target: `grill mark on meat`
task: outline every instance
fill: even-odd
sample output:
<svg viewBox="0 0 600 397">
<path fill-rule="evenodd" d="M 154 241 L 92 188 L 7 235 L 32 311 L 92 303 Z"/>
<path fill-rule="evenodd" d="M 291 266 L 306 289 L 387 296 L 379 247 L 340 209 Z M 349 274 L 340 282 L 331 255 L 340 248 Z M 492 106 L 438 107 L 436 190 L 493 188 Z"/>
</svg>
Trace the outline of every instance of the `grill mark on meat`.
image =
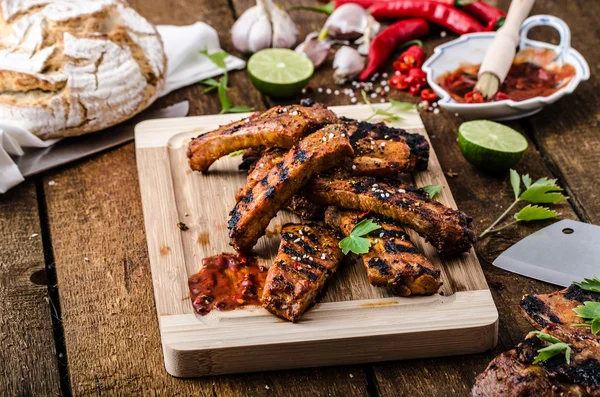
<svg viewBox="0 0 600 397">
<path fill-rule="evenodd" d="M 399 295 L 403 296 L 414 295 L 431 295 L 438 291 L 441 284 L 440 277 L 441 273 L 416 248 L 402 228 L 398 223 L 391 219 L 369 213 L 365 214 L 354 211 L 342 211 L 334 207 L 329 207 L 325 213 L 325 222 L 330 226 L 340 230 L 346 236 L 350 235 L 355 226 L 364 219 L 369 219 L 381 227 L 368 234 L 371 245 L 368 253 L 359 256 L 366 270 L 371 284 L 377 286 L 389 286 Z"/>
<path fill-rule="evenodd" d="M 249 191 L 246 196 L 242 197 L 240 201 L 243 203 L 249 203 L 253 201 L 253 192 L 251 191 Z"/>
<path fill-rule="evenodd" d="M 398 185 L 370 178 L 364 178 L 352 177 L 342 171 L 329 174 L 322 174 L 315 177 L 310 185 L 309 191 L 312 199 L 319 204 L 336 206 L 361 211 L 371 211 L 380 215 L 392 218 L 404 225 L 416 231 L 441 252 L 448 254 L 457 254 L 469 250 L 475 241 L 475 236 L 471 227 L 472 219 L 462 212 L 445 206 L 437 201 L 429 199 L 427 193 L 420 189 L 407 185 Z"/>
<path fill-rule="evenodd" d="M 325 125 L 337 122 L 337 116 L 323 105 L 315 104 L 309 107 L 295 105 L 285 106 L 276 106 L 264 112 L 257 112 L 245 119 L 231 123 L 216 130 L 202 134 L 190 142 L 187 153 L 190 166 L 193 170 L 206 172 L 214 161 L 234 151 L 260 146 L 290 148 L 301 139 Z"/>
<path fill-rule="evenodd" d="M 586 301 L 600 302 L 600 293 L 589 291 L 584 290 L 578 286 L 574 284 L 570 285 L 565 292 L 565 298 L 571 300 L 575 300 L 582 303 Z"/>
<path fill-rule="evenodd" d="M 251 250 L 259 238 L 263 235 L 270 221 L 277 213 L 308 181 L 313 174 L 335 166 L 342 158 L 354 154 L 349 142 L 347 128 L 340 124 L 331 124 L 305 138 L 285 154 L 280 166 L 271 167 L 267 176 L 267 185 L 257 184 L 251 190 L 253 194 L 253 200 L 249 203 L 238 202 L 233 213 L 236 217 L 229 222 L 231 244 L 237 251 L 246 252 Z M 299 151 L 306 152 L 306 161 L 299 165 L 295 160 Z M 282 178 L 282 170 L 288 170 L 283 173 L 286 178 Z"/>
<path fill-rule="evenodd" d="M 312 303 L 318 294 L 337 269 L 343 257 L 342 253 L 338 246 L 339 241 L 327 227 L 316 224 L 285 224 L 282 229 L 282 238 L 279 250 L 273 265 L 269 270 L 263 293 L 262 301 L 265 308 L 280 317 L 293 322 L 298 321 L 302 315 Z M 311 239 L 306 236 L 312 236 L 316 237 L 316 243 Z M 307 248 L 315 254 L 310 254 Z"/>
</svg>

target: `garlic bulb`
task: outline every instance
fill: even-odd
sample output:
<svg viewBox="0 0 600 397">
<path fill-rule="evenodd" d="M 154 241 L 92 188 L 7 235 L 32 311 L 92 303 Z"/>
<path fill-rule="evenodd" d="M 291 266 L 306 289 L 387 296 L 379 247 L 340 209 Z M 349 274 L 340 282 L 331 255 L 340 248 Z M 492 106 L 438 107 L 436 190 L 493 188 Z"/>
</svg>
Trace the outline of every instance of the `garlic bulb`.
<svg viewBox="0 0 600 397">
<path fill-rule="evenodd" d="M 306 40 L 296 47 L 295 51 L 302 54 L 311 60 L 315 68 L 321 65 L 326 59 L 329 53 L 331 47 L 331 43 L 328 39 L 319 40 L 319 35 L 316 31 L 306 36 Z"/>
<path fill-rule="evenodd" d="M 232 42 L 235 48 L 244 53 L 253 53 L 272 46 L 278 48 L 291 48 L 295 43 L 297 39 L 298 33 L 297 29 L 289 14 L 282 9 L 271 0 L 258 0 L 256 5 L 250 8 L 243 13 L 234 24 L 231 31 L 232 37 Z"/>
<path fill-rule="evenodd" d="M 327 31 L 329 36 L 336 39 L 342 39 L 353 40 L 358 38 L 364 34 L 372 19 L 371 15 L 363 8 L 356 4 L 350 3 L 346 3 L 336 9 L 328 18 L 325 23 L 324 27 Z"/>
<path fill-rule="evenodd" d="M 357 50 L 348 46 L 343 46 L 336 52 L 333 63 L 333 67 L 335 71 L 333 75 L 334 81 L 338 84 L 343 84 L 350 79 L 358 75 L 365 67 L 365 58 L 359 54 Z"/>
</svg>

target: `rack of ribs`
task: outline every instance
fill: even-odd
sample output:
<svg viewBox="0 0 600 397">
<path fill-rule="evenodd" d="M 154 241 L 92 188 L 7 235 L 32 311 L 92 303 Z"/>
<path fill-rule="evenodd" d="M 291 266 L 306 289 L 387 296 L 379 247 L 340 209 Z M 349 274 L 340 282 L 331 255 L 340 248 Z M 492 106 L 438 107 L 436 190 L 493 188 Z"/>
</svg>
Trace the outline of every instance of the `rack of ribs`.
<svg viewBox="0 0 600 397">
<path fill-rule="evenodd" d="M 206 172 L 217 159 L 235 151 L 260 146 L 290 148 L 302 138 L 326 125 L 337 122 L 337 116 L 324 105 L 302 101 L 310 106 L 295 105 L 285 106 L 276 106 L 264 112 L 257 112 L 245 119 L 228 124 L 214 131 L 203 134 L 192 140 L 188 147 L 187 155 L 191 169 Z"/>
<path fill-rule="evenodd" d="M 283 226 L 280 247 L 273 264 L 269 269 L 263 291 L 262 300 L 264 307 L 274 314 L 289 321 L 296 322 L 312 303 L 318 294 L 337 269 L 343 258 L 343 254 L 338 246 L 339 242 L 331 230 L 324 226 L 312 224 L 287 224 Z"/>
<path fill-rule="evenodd" d="M 228 227 L 230 231 L 231 244 L 238 252 L 246 252 L 250 250 L 264 233 L 270 221 L 289 200 L 295 194 L 307 183 L 313 175 L 337 165 L 342 158 L 354 155 L 349 141 L 346 126 L 342 124 L 330 124 L 310 135 L 292 147 L 285 155 L 282 161 L 270 169 L 268 175 L 262 179 L 238 201 L 231 212 Z"/>
<path fill-rule="evenodd" d="M 495 396 L 509 397 L 526 396 L 600 396 L 600 342 L 599 337 L 590 333 L 582 332 L 582 328 L 551 324 L 542 331 L 571 346 L 572 352 L 568 364 L 564 354 L 559 354 L 537 364 L 533 364 L 539 349 L 546 347 L 548 343 L 541 340 L 534 334 L 529 334 L 524 341 L 513 350 L 503 353 L 494 359 L 483 373 L 478 376 L 471 392 L 472 397 Z"/>
<path fill-rule="evenodd" d="M 437 292 L 441 286 L 440 273 L 423 254 L 418 251 L 403 228 L 394 220 L 369 213 L 362 213 L 355 211 L 344 211 L 332 206 L 325 211 L 325 223 L 332 228 L 340 230 L 345 236 L 349 236 L 351 232 L 358 223 L 365 219 L 369 219 L 381 227 L 369 233 L 367 237 L 371 243 L 369 252 L 359 256 L 367 272 L 370 283 L 375 286 L 390 286 L 399 296 L 422 295 L 431 295 Z"/>
<path fill-rule="evenodd" d="M 308 189 L 311 199 L 320 204 L 361 211 L 371 211 L 377 214 L 394 219 L 404 226 L 414 230 L 422 236 L 442 253 L 449 254 L 457 254 L 469 250 L 475 241 L 475 236 L 471 227 L 472 219 L 462 212 L 445 206 L 439 202 L 430 199 L 425 191 L 410 185 L 380 181 L 370 177 L 353 177 L 341 171 L 316 176 L 312 181 Z"/>
</svg>

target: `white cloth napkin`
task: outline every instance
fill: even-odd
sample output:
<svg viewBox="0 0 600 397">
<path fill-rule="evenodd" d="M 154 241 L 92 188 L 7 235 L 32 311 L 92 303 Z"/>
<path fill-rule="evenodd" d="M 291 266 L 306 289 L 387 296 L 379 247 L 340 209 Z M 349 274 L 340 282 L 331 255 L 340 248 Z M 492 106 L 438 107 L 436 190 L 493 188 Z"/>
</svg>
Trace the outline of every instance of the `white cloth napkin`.
<svg viewBox="0 0 600 397">
<path fill-rule="evenodd" d="M 183 87 L 196 83 L 201 80 L 217 76 L 225 71 L 219 68 L 207 57 L 199 52 L 207 49 L 209 53 L 220 50 L 220 45 L 217 32 L 210 26 L 202 22 L 198 22 L 192 25 L 180 26 L 160 25 L 157 29 L 162 38 L 168 61 L 166 83 L 161 96 Z M 27 130 L 22 128 L 15 121 L 0 120 L 0 194 L 4 193 L 25 179 L 10 156 L 19 156 L 24 154 L 24 148 L 46 148 L 61 140 L 57 139 L 43 141 Z M 245 61 L 230 55 L 225 60 L 227 70 L 244 69 Z"/>
</svg>

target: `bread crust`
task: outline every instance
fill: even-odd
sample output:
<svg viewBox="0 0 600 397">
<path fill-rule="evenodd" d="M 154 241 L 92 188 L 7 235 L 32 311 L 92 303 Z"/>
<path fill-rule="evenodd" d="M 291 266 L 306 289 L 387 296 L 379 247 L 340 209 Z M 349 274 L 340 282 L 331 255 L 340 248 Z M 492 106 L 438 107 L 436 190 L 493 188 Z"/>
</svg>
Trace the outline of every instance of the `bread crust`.
<svg viewBox="0 0 600 397">
<path fill-rule="evenodd" d="M 0 87 L 0 120 L 14 122 L 43 139 L 80 135 L 104 129 L 130 118 L 152 104 L 163 89 L 167 65 L 162 41 L 155 27 L 121 0 L 5 0 L 0 3 Z"/>
</svg>

